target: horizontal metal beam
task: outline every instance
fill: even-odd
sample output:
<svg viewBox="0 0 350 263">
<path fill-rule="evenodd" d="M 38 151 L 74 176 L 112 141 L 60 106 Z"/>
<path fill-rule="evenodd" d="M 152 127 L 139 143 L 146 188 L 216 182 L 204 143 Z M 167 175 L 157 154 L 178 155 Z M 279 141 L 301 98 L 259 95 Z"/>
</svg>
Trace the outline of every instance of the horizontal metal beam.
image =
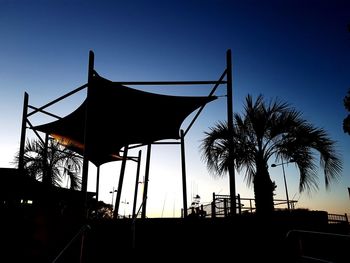
<svg viewBox="0 0 350 263">
<path fill-rule="evenodd" d="M 67 97 L 72 95 L 77 92 L 87 87 L 87 84 L 85 84 L 68 93 L 48 103 L 43 106 L 38 108 L 27 115 L 27 117 L 28 117 L 40 111 L 41 111 L 46 108 L 62 100 Z"/>
<path fill-rule="evenodd" d="M 50 116 L 58 119 L 62 119 L 60 116 L 53 114 L 44 110 L 40 110 L 40 109 L 30 105 L 28 105 L 28 108 L 41 112 Z"/>
<path fill-rule="evenodd" d="M 196 114 L 187 128 L 184 133 L 184 138 L 196 120 L 199 116 L 199 115 L 202 111 L 206 105 L 205 103 L 204 106 L 203 104 L 199 110 L 198 110 Z M 225 70 L 221 76 L 218 82 L 217 82 L 208 96 L 208 97 L 212 97 L 218 87 L 220 82 L 222 82 L 224 77 L 226 76 L 227 72 L 226 68 Z"/>
<path fill-rule="evenodd" d="M 168 145 L 173 144 L 180 144 L 180 142 L 155 142 L 151 143 L 154 145 L 159 144 L 170 144 Z"/>
<path fill-rule="evenodd" d="M 180 144 L 180 142 L 162 142 L 158 141 L 157 143 L 157 141 L 155 142 L 150 143 L 153 145 L 167 145 L 176 144 Z M 146 144 L 139 144 L 135 145 L 131 146 L 130 145 L 129 150 L 132 149 L 140 147 L 147 146 Z M 121 152 L 123 152 L 122 150 Z"/>
<path fill-rule="evenodd" d="M 206 85 L 221 84 L 225 84 L 228 82 L 224 81 L 120 81 L 116 82 L 112 82 L 114 83 L 118 83 L 124 85 Z"/>
</svg>

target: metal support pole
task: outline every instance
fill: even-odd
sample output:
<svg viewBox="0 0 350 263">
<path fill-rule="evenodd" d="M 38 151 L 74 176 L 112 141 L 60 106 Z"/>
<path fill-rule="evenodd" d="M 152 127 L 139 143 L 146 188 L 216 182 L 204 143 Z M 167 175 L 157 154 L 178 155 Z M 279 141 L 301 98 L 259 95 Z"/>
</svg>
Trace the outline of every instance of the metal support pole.
<svg viewBox="0 0 350 263">
<path fill-rule="evenodd" d="M 186 170 L 185 153 L 184 136 L 184 132 L 182 129 L 180 134 L 181 138 L 181 155 L 182 173 L 182 177 L 183 195 L 183 204 L 184 214 L 184 218 L 186 218 L 188 214 L 187 207 L 187 195 L 186 176 Z"/>
<path fill-rule="evenodd" d="M 141 149 L 138 154 L 138 160 L 136 176 L 135 189 L 134 195 L 133 210 L 132 214 L 133 220 L 136 216 L 136 212 L 137 198 L 138 189 L 139 179 L 140 170 L 141 158 L 141 151 L 142 153 Z"/>
<path fill-rule="evenodd" d="M 227 206 L 228 208 L 227 203 L 228 199 L 227 198 L 223 198 L 223 202 L 224 212 L 224 217 L 227 217 L 227 213 L 228 215 L 227 210 Z"/>
<path fill-rule="evenodd" d="M 109 193 L 113 194 L 112 195 L 111 202 L 112 208 L 114 205 L 114 193 L 118 190 L 115 190 L 114 185 L 112 189 Z"/>
<path fill-rule="evenodd" d="M 238 208 L 239 213 L 241 216 L 242 210 L 242 206 L 241 201 L 240 194 L 237 194 Z"/>
<path fill-rule="evenodd" d="M 20 146 L 19 155 L 18 168 L 21 175 L 23 175 L 24 169 L 24 150 L 25 146 L 26 130 L 27 115 L 28 107 L 28 102 L 29 98 L 28 93 L 25 92 L 24 95 L 23 111 L 22 116 L 21 134 L 20 141 Z"/>
<path fill-rule="evenodd" d="M 145 176 L 144 188 L 143 197 L 144 203 L 142 207 L 141 218 L 144 219 L 146 218 L 146 214 L 147 198 L 148 185 L 149 177 L 150 160 L 151 154 L 151 144 L 148 144 L 147 149 L 146 163 Z"/>
<path fill-rule="evenodd" d="M 89 129 L 88 123 L 89 95 L 89 91 L 91 88 L 93 75 L 94 67 L 94 54 L 91 50 L 89 53 L 88 78 L 87 99 L 87 105 L 85 114 L 84 133 L 84 146 L 83 161 L 82 182 L 82 186 L 81 188 L 84 195 L 85 195 L 84 200 L 85 205 L 87 205 L 87 191 L 88 175 L 89 155 L 88 157 L 89 147 L 88 135 Z"/>
<path fill-rule="evenodd" d="M 232 79 L 232 67 L 231 50 L 229 49 L 226 54 L 227 72 L 227 121 L 229 137 L 229 142 L 228 140 L 229 148 L 229 152 L 230 164 L 228 169 L 229 175 L 230 200 L 232 210 L 230 214 L 235 215 L 236 213 L 236 199 L 235 178 L 234 157 L 232 153 L 234 149 L 233 140 L 233 102 Z"/>
<path fill-rule="evenodd" d="M 45 186 L 47 186 L 51 185 L 52 181 L 52 179 L 49 173 L 48 168 L 48 146 L 49 136 L 46 132 L 45 137 L 43 153 L 43 173 L 43 177 L 42 181 Z"/>
<path fill-rule="evenodd" d="M 89 53 L 88 78 L 88 82 L 87 93 L 86 105 L 87 104 L 85 112 L 84 129 L 84 142 L 83 159 L 82 178 L 81 189 L 83 196 L 83 218 L 88 218 L 87 189 L 88 178 L 89 160 L 89 128 L 88 124 L 89 124 L 88 120 L 89 98 L 89 90 L 91 89 L 94 67 L 94 54 L 91 50 Z"/>
<path fill-rule="evenodd" d="M 128 146 L 127 144 L 124 148 L 124 151 L 122 163 L 120 173 L 118 187 L 116 199 L 115 204 L 114 214 L 114 218 L 117 219 L 118 217 L 119 208 L 121 195 L 122 190 L 123 182 L 125 171 L 127 157 L 128 151 Z"/>
<path fill-rule="evenodd" d="M 97 168 L 96 184 L 96 200 L 98 203 L 99 197 L 99 189 L 100 173 L 100 165 L 98 165 Z"/>
<path fill-rule="evenodd" d="M 282 158 L 282 166 L 284 181 L 285 189 L 286 193 L 287 203 L 288 211 L 290 211 L 290 205 L 288 192 L 286 180 L 284 165 L 283 160 Z"/>
<path fill-rule="evenodd" d="M 215 201 L 216 201 L 215 192 L 213 192 L 213 200 L 211 204 L 213 205 L 211 205 L 212 213 L 212 218 L 215 218 L 216 216 L 216 208 L 215 210 L 216 206 Z"/>
</svg>

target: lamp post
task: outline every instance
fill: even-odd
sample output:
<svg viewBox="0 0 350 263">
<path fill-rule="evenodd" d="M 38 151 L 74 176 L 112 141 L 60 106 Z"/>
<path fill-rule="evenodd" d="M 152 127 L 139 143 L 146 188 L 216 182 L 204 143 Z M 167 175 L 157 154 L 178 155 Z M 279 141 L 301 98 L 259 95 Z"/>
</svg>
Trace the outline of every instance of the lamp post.
<svg viewBox="0 0 350 263">
<path fill-rule="evenodd" d="M 124 219 L 125 217 L 125 209 L 127 204 L 128 206 L 129 202 L 125 200 L 124 201 L 120 202 L 124 204 Z"/>
<path fill-rule="evenodd" d="M 285 163 L 283 162 L 283 158 L 281 164 L 272 164 L 271 167 L 276 167 L 281 165 L 282 167 L 284 182 L 286 194 L 287 203 L 288 211 L 290 211 L 290 205 L 288 192 L 286 178 L 285 173 L 284 164 L 286 164 L 294 162 L 294 160 L 292 159 L 289 161 Z"/>
<path fill-rule="evenodd" d="M 112 201 L 111 199 L 112 209 L 114 207 L 113 205 L 114 201 L 113 203 L 114 199 L 114 193 L 118 191 L 114 189 L 116 188 L 113 187 L 112 191 L 108 192 L 112 194 Z"/>
</svg>

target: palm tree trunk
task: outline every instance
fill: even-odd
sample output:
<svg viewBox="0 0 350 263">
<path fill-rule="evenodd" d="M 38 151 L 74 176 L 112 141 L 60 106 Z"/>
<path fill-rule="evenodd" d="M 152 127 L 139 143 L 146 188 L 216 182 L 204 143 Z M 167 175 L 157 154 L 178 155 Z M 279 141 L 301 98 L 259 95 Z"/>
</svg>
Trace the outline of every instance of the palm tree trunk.
<svg viewBox="0 0 350 263">
<path fill-rule="evenodd" d="M 266 165 L 258 165 L 257 168 L 256 174 L 254 178 L 254 191 L 255 197 L 256 213 L 260 215 L 268 215 L 272 213 L 274 209 L 273 197 L 274 185 L 270 178 Z"/>
</svg>

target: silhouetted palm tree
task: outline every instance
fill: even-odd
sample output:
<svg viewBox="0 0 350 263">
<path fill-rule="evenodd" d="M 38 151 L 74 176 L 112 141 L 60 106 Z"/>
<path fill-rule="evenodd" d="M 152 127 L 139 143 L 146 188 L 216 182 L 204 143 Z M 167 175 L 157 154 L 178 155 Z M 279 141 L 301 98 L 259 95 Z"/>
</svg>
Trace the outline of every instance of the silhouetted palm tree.
<svg viewBox="0 0 350 263">
<path fill-rule="evenodd" d="M 82 166 L 82 159 L 72 151 L 60 144 L 55 140 L 49 140 L 47 153 L 46 164 L 45 163 L 45 150 L 44 143 L 40 140 L 33 140 L 31 141 L 27 140 L 24 152 L 24 168 L 27 174 L 28 175 L 40 181 L 44 181 L 44 177 L 45 165 L 47 165 L 46 179 L 48 184 L 60 187 L 65 176 L 69 176 L 66 179 L 70 181 L 70 188 L 77 190 L 81 188 L 81 178 L 78 176 Z M 18 153 L 14 162 L 18 164 Z"/>
<path fill-rule="evenodd" d="M 253 184 L 256 204 L 256 213 L 269 213 L 274 210 L 273 199 L 274 184 L 271 180 L 268 169 L 268 162 L 272 156 L 277 161 L 290 161 L 292 158 L 299 169 L 300 178 L 299 183 L 299 191 L 318 189 L 316 157 L 315 153 L 319 152 L 320 160 L 320 166 L 323 168 L 326 188 L 328 188 L 331 181 L 338 178 L 342 169 L 342 163 L 335 149 L 335 142 L 331 140 L 323 129 L 316 128 L 301 117 L 301 113 L 292 108 L 286 103 L 276 100 L 266 104 L 261 94 L 254 103 L 252 96 L 247 95 L 243 115 L 235 114 L 233 134 L 229 134 L 226 123 L 218 123 L 207 132 L 201 144 L 202 156 L 206 163 L 209 171 L 219 176 L 225 175 L 230 165 L 234 165 L 238 172 L 244 170 L 246 180 L 249 185 Z M 229 135 L 233 137 L 234 144 L 231 154 L 234 159 L 229 159 L 229 145 L 228 141 Z"/>
</svg>

